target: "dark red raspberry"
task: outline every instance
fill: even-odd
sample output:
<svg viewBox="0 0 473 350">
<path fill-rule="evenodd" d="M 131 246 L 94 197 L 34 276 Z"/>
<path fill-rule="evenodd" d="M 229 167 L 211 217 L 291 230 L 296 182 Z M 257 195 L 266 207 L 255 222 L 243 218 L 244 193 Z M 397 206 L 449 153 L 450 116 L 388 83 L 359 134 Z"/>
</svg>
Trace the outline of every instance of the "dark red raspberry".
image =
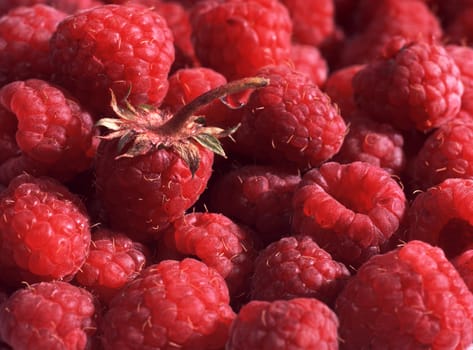
<svg viewBox="0 0 473 350">
<path fill-rule="evenodd" d="M 282 236 L 290 233 L 290 226 L 292 215 L 292 209 L 290 204 L 293 194 L 301 179 L 299 174 L 282 169 L 265 166 L 247 165 L 229 171 L 218 178 L 209 186 L 210 197 L 208 205 L 211 210 L 222 213 L 227 216 L 245 224 L 255 229 L 264 245 L 277 240 Z"/>
<path fill-rule="evenodd" d="M 328 77 L 323 87 L 323 91 L 329 96 L 332 101 L 340 110 L 341 116 L 346 120 L 350 120 L 350 116 L 357 110 L 356 106 L 352 84 L 352 80 L 355 74 L 365 67 L 364 65 L 351 65 L 337 70 L 331 73 Z"/>
<path fill-rule="evenodd" d="M 347 266 L 357 267 L 371 256 L 380 253 L 392 235 L 396 233 L 404 216 L 406 208 L 406 200 L 403 190 L 387 171 L 365 162 L 355 162 L 347 164 L 341 164 L 334 162 L 324 163 L 319 169 L 312 169 L 304 175 L 300 184 L 293 197 L 294 216 L 293 221 L 293 228 L 295 233 L 311 236 L 318 245 L 332 255 L 333 259 L 343 262 Z"/>
<path fill-rule="evenodd" d="M 295 70 L 299 71 L 305 74 L 318 86 L 322 86 L 325 82 L 327 78 L 328 74 L 328 65 L 326 61 L 320 52 L 316 47 L 308 45 L 293 43 L 291 46 L 291 60 L 294 66 Z"/>
<path fill-rule="evenodd" d="M 339 331 L 342 349 L 419 349 L 423 348 L 436 349 L 456 349 L 467 348 L 473 341 L 473 296 L 454 267 L 445 257 L 441 249 L 433 247 L 426 243 L 418 241 L 412 241 L 399 248 L 382 255 L 374 256 L 359 269 L 357 273 L 348 283 L 337 299 L 335 309 L 340 321 Z"/>
<path fill-rule="evenodd" d="M 251 282 L 251 299 L 271 301 L 281 299 L 288 300 L 299 297 L 317 298 L 329 305 L 333 303 L 336 297 L 343 287 L 350 274 L 347 268 L 341 263 L 334 261 L 328 253 L 322 249 L 308 236 L 298 236 L 294 237 L 286 237 L 272 243 L 259 253 L 255 263 L 255 270 Z"/>
<path fill-rule="evenodd" d="M 230 337 L 226 346 L 226 350 L 237 350 L 256 349 L 267 350 L 304 349 L 322 349 L 333 350 L 338 349 L 338 340 L 337 335 L 338 319 L 334 312 L 324 304 L 316 299 L 308 298 L 297 298 L 290 300 L 279 300 L 271 302 L 265 301 L 252 301 L 242 307 L 231 327 Z"/>
<path fill-rule="evenodd" d="M 471 224 L 473 215 L 473 209 L 470 204 L 473 199 L 473 179 L 455 179 L 451 178 L 444 181 L 424 192 L 419 193 L 415 198 L 408 211 L 407 220 L 406 240 L 421 240 L 433 245 L 441 247 L 444 251 L 447 257 L 452 258 L 460 254 L 470 246 L 473 242 L 473 225 Z"/>
<path fill-rule="evenodd" d="M 445 35 L 450 43 L 453 43 L 461 45 L 471 45 L 473 42 L 473 27 L 472 23 L 473 11 L 473 4 L 471 4 L 456 16 L 452 20 L 450 24 L 446 27 L 445 31 Z"/>
<path fill-rule="evenodd" d="M 457 270 L 467 286 L 469 290 L 473 292 L 473 249 L 466 249 L 463 253 L 457 256 L 453 259 L 451 261 L 454 266 Z"/>
<path fill-rule="evenodd" d="M 353 115 L 349 125 L 349 131 L 340 150 L 332 160 L 342 163 L 350 163 L 356 161 L 363 161 L 382 168 L 392 174 L 399 175 L 405 167 L 406 159 L 403 148 L 404 142 L 402 134 L 393 128 L 390 124 L 380 123 L 367 118 L 354 118 Z"/>
<path fill-rule="evenodd" d="M 424 132 L 439 126 L 454 118 L 461 108 L 461 100 L 464 90 L 460 72 L 455 62 L 441 45 L 425 42 L 413 42 L 404 44 L 399 50 L 395 49 L 391 55 L 369 64 L 355 75 L 353 79 L 353 84 L 355 99 L 359 107 L 377 120 L 389 123 L 398 128 L 406 130 L 414 127 Z"/>
<path fill-rule="evenodd" d="M 223 1 L 205 0 L 198 3 L 191 11 L 192 36 L 196 54 L 202 65 L 213 69 L 222 74 L 229 80 L 254 75 L 257 70 L 269 64 L 277 64 L 288 61 L 290 57 L 292 22 L 286 7 L 277 0 Z"/>
<path fill-rule="evenodd" d="M 0 4 L 0 15 L 3 15 L 17 7 L 24 6 L 34 6 L 38 4 L 42 4 L 50 6 L 58 10 L 71 14 L 77 11 L 87 9 L 96 6 L 103 5 L 103 2 L 99 0 L 2 0 Z"/>
<path fill-rule="evenodd" d="M 133 349 L 154 348 L 169 349 L 173 348 L 199 350 L 223 349 L 227 340 L 230 326 L 235 316 L 229 305 L 229 296 L 226 284 L 222 276 L 213 269 L 208 267 L 203 263 L 193 259 L 186 259 L 182 261 L 166 260 L 144 269 L 140 277 L 129 283 L 111 302 L 109 308 L 104 315 L 100 329 L 102 333 L 101 338 L 105 350 L 129 348 Z"/>
<path fill-rule="evenodd" d="M 56 79 L 67 88 L 86 105 L 101 113 L 110 112 L 110 90 L 113 91 L 119 101 L 126 97 L 133 106 L 145 104 L 155 105 L 161 103 L 167 91 L 168 86 L 167 77 L 174 58 L 174 50 L 172 33 L 163 17 L 151 9 L 137 5 L 131 6 L 109 4 L 75 13 L 60 23 L 50 41 L 51 59 L 56 71 Z"/>
<path fill-rule="evenodd" d="M 308 45 L 318 47 L 334 34 L 335 30 L 335 19 L 334 15 L 335 10 L 334 1 L 332 0 L 306 1 L 304 0 L 280 0 L 287 8 L 290 14 L 293 24 L 293 39 L 297 42 Z"/>
<path fill-rule="evenodd" d="M 83 289 L 62 281 L 53 281 L 34 284 L 18 290 L 0 307 L 0 338 L 14 349 L 86 349 L 91 348 L 93 342 L 92 337 L 96 330 L 96 310 L 94 298 L 90 293 Z"/>
<path fill-rule="evenodd" d="M 90 168 L 95 153 L 96 143 L 95 137 L 96 133 L 92 116 L 75 100 L 64 90 L 45 81 L 36 79 L 30 79 L 25 81 L 16 81 L 3 86 L 0 90 L 0 119 L 3 124 L 0 128 L 1 140 L 0 149 L 3 154 L 0 158 L 0 182 L 7 184 L 13 178 L 21 173 L 26 172 L 37 176 L 46 175 L 65 181 Z"/>
<path fill-rule="evenodd" d="M 284 65 L 279 66 L 268 66 L 259 70 L 258 76 L 269 79 L 270 85 L 254 92 L 246 105 L 237 111 L 241 116 L 241 127 L 232 135 L 235 139 L 234 152 L 267 164 L 276 164 L 306 169 L 316 166 L 329 159 L 338 152 L 342 144 L 346 131 L 346 126 L 336 107 L 332 104 L 328 96 L 307 77 L 303 74 Z"/>
<path fill-rule="evenodd" d="M 108 302 L 128 282 L 137 277 L 146 264 L 150 257 L 150 253 L 146 247 L 138 242 L 134 242 L 129 238 L 123 234 L 102 228 L 99 228 L 93 235 L 88 256 L 75 278 L 78 284 L 90 290 L 103 302 Z"/>
<path fill-rule="evenodd" d="M 59 22 L 66 18 L 66 13 L 46 5 L 40 4 L 28 7 L 17 7 L 13 9 L 7 14 L 3 15 L 0 20 L 0 87 L 12 81 L 34 78 L 45 79 L 49 79 L 53 73 L 53 68 L 49 60 L 49 41 Z"/>
<path fill-rule="evenodd" d="M 426 189 L 439 183 L 448 178 L 467 178 L 473 176 L 473 155 L 471 151 L 471 143 L 473 140 L 473 122 L 456 117 L 457 120 L 450 122 L 436 130 L 428 136 L 413 162 L 412 167 L 412 172 L 413 180 L 420 189 Z"/>
<path fill-rule="evenodd" d="M 186 256 L 198 258 L 208 266 L 213 268 L 225 278 L 231 298 L 235 298 L 249 291 L 249 278 L 253 271 L 254 260 L 257 256 L 253 241 L 254 233 L 247 228 L 232 221 L 224 215 L 213 213 L 188 213 L 180 219 L 175 220 L 169 229 L 163 234 L 167 244 Z"/>
<path fill-rule="evenodd" d="M 90 241 L 89 221 L 81 202 L 78 197 L 69 192 L 66 187 L 50 178 L 36 178 L 23 174 L 12 180 L 7 189 L 0 193 L 0 210 L 2 214 L 0 221 L 0 264 L 2 271 L 0 278 L 4 284 L 14 285 L 22 281 L 31 282 L 54 279 L 71 279 L 78 271 L 84 262 L 88 253 Z"/>
<path fill-rule="evenodd" d="M 449 45 L 445 47 L 448 53 L 453 59 L 458 67 L 460 71 L 461 76 L 461 80 L 464 86 L 464 92 L 462 96 L 461 110 L 471 113 L 473 112 L 473 48 L 468 46 L 462 45 Z"/>
</svg>

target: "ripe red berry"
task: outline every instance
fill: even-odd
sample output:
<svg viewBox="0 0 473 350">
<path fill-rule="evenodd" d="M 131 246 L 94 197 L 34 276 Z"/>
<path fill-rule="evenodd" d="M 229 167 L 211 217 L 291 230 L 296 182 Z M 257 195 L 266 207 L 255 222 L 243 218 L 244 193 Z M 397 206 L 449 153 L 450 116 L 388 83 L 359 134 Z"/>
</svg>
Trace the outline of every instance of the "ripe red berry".
<svg viewBox="0 0 473 350">
<path fill-rule="evenodd" d="M 0 210 L 3 214 L 0 218 L 0 264 L 2 271 L 0 278 L 3 283 L 16 286 L 23 281 L 30 282 L 58 279 L 70 280 L 78 271 L 86 259 L 89 250 L 90 236 L 88 217 L 78 197 L 69 192 L 66 187 L 50 178 L 34 178 L 24 173 L 12 180 L 7 189 L 0 193 Z"/>
<path fill-rule="evenodd" d="M 97 311 L 94 298 L 92 294 L 83 289 L 61 281 L 37 283 L 18 290 L 7 299 L 0 307 L 0 338 L 13 349 L 87 349 L 91 348 L 93 341 L 92 337 L 96 330 L 96 323 Z"/>
<path fill-rule="evenodd" d="M 464 92 L 462 96 L 461 106 L 461 110 L 471 113 L 473 112 L 473 63 L 473 48 L 468 46 L 462 45 L 449 45 L 445 47 L 448 54 L 452 57 L 459 69 L 461 76 L 461 80 L 463 84 L 464 88 Z"/>
<path fill-rule="evenodd" d="M 325 82 L 327 78 L 328 74 L 328 65 L 326 61 L 319 50 L 313 46 L 293 43 L 291 46 L 291 60 L 294 66 L 295 70 L 299 71 L 307 75 L 317 86 L 321 87 Z"/>
<path fill-rule="evenodd" d="M 257 349 L 266 350 L 303 349 L 322 349 L 333 350 L 338 349 L 338 340 L 337 335 L 338 319 L 334 312 L 324 304 L 316 299 L 308 298 L 296 298 L 289 300 L 279 300 L 271 302 L 265 301 L 252 301 L 243 306 L 232 325 L 229 339 L 226 346 L 226 350 L 234 350 Z"/>
<path fill-rule="evenodd" d="M 459 349 L 468 347 L 473 341 L 473 296 L 458 273 L 440 249 L 420 241 L 412 241 L 397 249 L 374 257 L 362 265 L 337 298 L 335 310 L 340 320 L 339 331 L 342 349 L 418 349 L 422 348 L 439 349 Z"/>
<path fill-rule="evenodd" d="M 294 212 L 293 221 L 293 229 L 295 233 L 311 236 L 317 244 L 331 254 L 333 258 L 349 266 L 357 267 L 371 256 L 382 252 L 389 239 L 398 229 L 406 209 L 406 199 L 401 187 L 390 175 L 387 171 L 365 162 L 355 162 L 347 164 L 341 164 L 334 162 L 324 163 L 319 169 L 312 169 L 304 175 L 298 189 L 294 192 L 293 203 Z"/>
<path fill-rule="evenodd" d="M 103 5 L 103 2 L 100 0 L 3 0 L 0 4 L 0 15 L 3 15 L 12 10 L 18 7 L 23 6 L 27 7 L 32 6 L 39 4 L 43 4 L 54 8 L 58 10 L 66 13 L 71 14 L 77 11 L 87 9 L 96 6 Z"/>
<path fill-rule="evenodd" d="M 235 316 L 229 305 L 229 296 L 226 284 L 222 276 L 215 270 L 196 260 L 187 258 L 181 261 L 166 260 L 149 267 L 142 272 L 141 276 L 128 284 L 125 289 L 112 299 L 108 309 L 105 313 L 101 325 L 101 339 L 105 350 L 128 348 L 132 349 L 155 348 L 169 349 L 173 347 L 191 350 L 202 350 L 221 349 L 225 345 L 228 335 L 230 326 Z"/>
<path fill-rule="evenodd" d="M 470 245 L 469 248 L 462 253 L 451 260 L 452 263 L 462 278 L 469 289 L 469 290 L 473 292 L 473 250 Z"/>
<path fill-rule="evenodd" d="M 163 17 L 151 9 L 137 5 L 131 6 L 109 4 L 74 13 L 59 24 L 50 42 L 51 60 L 55 68 L 56 80 L 67 88 L 81 101 L 92 109 L 101 113 L 110 112 L 110 89 L 117 96 L 119 101 L 126 97 L 133 106 L 144 104 L 156 105 L 161 103 L 168 89 L 167 76 L 174 58 L 174 50 L 172 33 Z"/>
</svg>

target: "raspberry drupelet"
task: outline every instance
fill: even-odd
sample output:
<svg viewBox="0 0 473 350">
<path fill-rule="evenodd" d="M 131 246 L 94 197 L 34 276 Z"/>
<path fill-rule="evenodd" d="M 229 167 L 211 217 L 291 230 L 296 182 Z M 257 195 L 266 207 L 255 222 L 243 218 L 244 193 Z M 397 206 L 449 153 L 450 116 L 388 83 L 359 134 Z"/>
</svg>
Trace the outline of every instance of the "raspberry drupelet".
<svg viewBox="0 0 473 350">
<path fill-rule="evenodd" d="M 329 254 L 321 248 L 308 236 L 292 236 L 283 238 L 269 245 L 259 253 L 255 263 L 255 270 L 251 280 L 251 299 L 271 301 L 282 299 L 288 300 L 299 297 L 316 298 L 322 301 L 328 305 L 332 305 L 336 297 L 343 287 L 350 274 L 348 270 L 343 264 L 333 260 Z"/>
<path fill-rule="evenodd" d="M 348 283 L 337 299 L 335 309 L 340 322 L 339 333 L 341 339 L 340 348 L 345 350 L 372 349 L 465 349 L 473 342 L 473 296 L 454 267 L 446 258 L 441 249 L 433 247 L 421 241 L 411 241 L 400 247 L 387 253 L 373 257 L 360 267 L 357 273 Z"/>
<path fill-rule="evenodd" d="M 201 262 L 194 259 L 187 258 L 181 261 L 166 260 L 145 269 L 138 278 L 131 282 L 117 295 L 113 299 L 103 317 L 100 330 L 104 350 L 125 348 L 132 349 L 155 348 L 167 349 L 176 348 L 186 350 L 202 350 L 223 349 L 227 340 L 230 326 L 235 316 L 229 304 L 229 296 L 227 287 L 223 278 L 217 271 Z"/>
<path fill-rule="evenodd" d="M 338 319 L 334 312 L 322 302 L 312 298 L 295 298 L 290 300 L 279 300 L 271 302 L 265 301 L 251 301 L 243 306 L 232 325 L 228 342 L 226 346 L 226 350 L 243 350 L 250 349 L 273 350 L 298 349 L 319 349 L 334 350 L 338 349 L 338 340 L 337 335 Z"/>
<path fill-rule="evenodd" d="M 17 286 L 23 281 L 30 283 L 55 279 L 71 280 L 87 258 L 91 237 L 88 217 L 79 198 L 70 192 L 65 186 L 50 178 L 43 177 L 35 178 L 26 174 L 22 174 L 12 180 L 7 189 L 0 193 L 0 210 L 3 214 L 0 218 L 0 264 L 2 271 L 0 279 L 5 285 Z"/>
<path fill-rule="evenodd" d="M 138 5 L 122 5 L 108 4 L 75 13 L 60 23 L 50 41 L 51 61 L 55 68 L 55 80 L 68 89 L 83 103 L 97 113 L 110 113 L 111 89 L 119 101 L 126 97 L 131 104 L 135 106 L 144 104 L 157 105 L 161 103 L 168 89 L 167 77 L 174 59 L 173 35 L 164 18 L 150 8 Z"/>
<path fill-rule="evenodd" d="M 392 236 L 397 232 L 406 210 L 406 200 L 403 190 L 387 171 L 368 163 L 358 161 L 347 164 L 341 164 L 334 162 L 325 163 L 318 169 L 312 169 L 304 175 L 298 189 L 294 192 L 293 203 L 294 212 L 292 226 L 295 233 L 311 236 L 318 245 L 332 255 L 333 259 L 342 262 L 348 267 L 358 267 L 370 257 L 383 251 Z"/>
<path fill-rule="evenodd" d="M 52 281 L 33 284 L 17 290 L 0 307 L 0 338 L 14 349 L 72 349 L 83 350 L 92 348 L 94 334 L 97 328 L 96 321 L 98 313 L 95 299 L 92 294 L 81 288 L 62 281 Z"/>
</svg>

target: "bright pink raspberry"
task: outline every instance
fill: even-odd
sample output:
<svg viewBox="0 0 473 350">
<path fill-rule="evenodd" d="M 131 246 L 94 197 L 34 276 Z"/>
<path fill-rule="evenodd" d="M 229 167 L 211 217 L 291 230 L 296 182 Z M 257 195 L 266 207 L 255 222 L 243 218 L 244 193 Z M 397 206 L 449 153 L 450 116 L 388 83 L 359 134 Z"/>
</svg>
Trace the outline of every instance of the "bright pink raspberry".
<svg viewBox="0 0 473 350">
<path fill-rule="evenodd" d="M 339 333 L 342 340 L 341 348 L 349 350 L 368 349 L 458 349 L 467 348 L 473 341 L 473 296 L 454 267 L 446 258 L 441 249 L 420 241 L 411 241 L 400 247 L 385 254 L 375 256 L 362 265 L 337 298 L 335 310 L 340 322 Z"/>
<path fill-rule="evenodd" d="M 290 300 L 264 301 L 252 301 L 242 307 L 231 327 L 230 337 L 226 346 L 226 350 L 243 350 L 250 349 L 273 350 L 298 349 L 321 349 L 334 350 L 338 349 L 338 340 L 337 335 L 338 319 L 334 312 L 323 303 L 313 298 L 295 298 Z"/>
<path fill-rule="evenodd" d="M 92 347 L 93 341 L 92 337 L 97 329 L 96 323 L 97 313 L 95 300 L 92 294 L 83 289 L 62 281 L 52 281 L 33 284 L 18 290 L 8 298 L 6 302 L 0 306 L 0 338 L 14 349 L 88 349 Z"/>
<path fill-rule="evenodd" d="M 353 84 L 355 99 L 360 109 L 366 112 L 377 120 L 388 123 L 400 129 L 407 130 L 414 127 L 421 131 L 427 131 L 440 126 L 453 119 L 460 110 L 462 97 L 464 89 L 459 69 L 444 47 L 440 45 L 424 41 L 407 43 L 399 49 L 394 49 L 392 54 L 374 62 L 368 64 L 353 77 Z"/>
<path fill-rule="evenodd" d="M 191 10 L 192 37 L 196 54 L 202 65 L 213 69 L 222 74 L 229 80 L 254 75 L 257 70 L 269 64 L 278 64 L 290 60 L 290 54 L 292 27 L 292 22 L 286 7 L 277 0 L 224 1 L 206 0 L 200 2 Z"/>
<path fill-rule="evenodd" d="M 316 47 L 308 45 L 293 43 L 291 46 L 291 60 L 294 66 L 295 70 L 299 71 L 307 75 L 317 86 L 321 87 L 325 82 L 327 78 L 328 74 L 328 65 L 321 53 Z"/>
<path fill-rule="evenodd" d="M 120 101 L 125 98 L 134 106 L 145 104 L 156 105 L 161 103 L 167 91 L 168 86 L 167 77 L 174 59 L 173 35 L 164 18 L 152 9 L 137 5 L 131 6 L 109 4 L 78 12 L 66 18 L 57 28 L 50 42 L 51 60 L 55 68 L 56 80 L 67 88 L 81 101 L 95 111 L 102 113 L 110 113 L 111 89 Z"/>
<path fill-rule="evenodd" d="M 295 233 L 311 236 L 317 244 L 331 254 L 334 259 L 342 262 L 347 266 L 357 267 L 373 255 L 382 252 L 389 240 L 397 232 L 406 210 L 406 200 L 403 190 L 387 171 L 368 163 L 358 161 L 347 164 L 341 164 L 334 162 L 325 163 L 318 169 L 312 169 L 304 175 L 298 189 L 294 192 L 293 203 L 294 213 L 292 226 Z"/>
<path fill-rule="evenodd" d="M 433 245 L 441 247 L 444 251 L 447 257 L 452 258 L 460 254 L 470 246 L 473 242 L 473 210 L 470 204 L 473 199 L 473 179 L 468 179 L 450 178 L 427 190 L 418 194 L 409 208 L 407 215 L 407 219 L 405 239 L 410 240 L 421 240 Z"/>
<path fill-rule="evenodd" d="M 230 326 L 235 316 L 229 305 L 229 296 L 227 287 L 223 278 L 217 271 L 194 259 L 187 258 L 181 261 L 166 260 L 146 268 L 138 278 L 128 284 L 111 302 L 108 309 L 105 313 L 100 327 L 102 344 L 105 350 L 129 348 L 133 349 L 154 348 L 169 349 L 173 347 L 185 350 L 200 350 L 223 349 L 227 340 Z"/>
</svg>

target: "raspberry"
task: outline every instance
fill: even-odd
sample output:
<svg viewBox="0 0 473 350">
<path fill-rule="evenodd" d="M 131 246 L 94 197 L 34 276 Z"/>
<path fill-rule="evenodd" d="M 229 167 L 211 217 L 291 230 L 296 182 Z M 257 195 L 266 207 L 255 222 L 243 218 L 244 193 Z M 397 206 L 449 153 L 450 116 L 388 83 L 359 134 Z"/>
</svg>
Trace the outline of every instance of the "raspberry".
<svg viewBox="0 0 473 350">
<path fill-rule="evenodd" d="M 36 175 L 47 175 L 65 181 L 91 167 L 96 145 L 95 138 L 96 131 L 93 124 L 92 116 L 64 90 L 43 80 L 31 79 L 24 81 L 16 81 L 3 86 L 0 90 L 0 119 L 5 125 L 0 129 L 2 141 L 0 148 L 3 154 L 0 165 L 0 181 L 6 185 L 14 177 L 24 172 Z"/>
<path fill-rule="evenodd" d="M 328 67 L 327 63 L 317 48 L 312 46 L 293 43 L 291 46 L 291 60 L 294 65 L 295 70 L 302 72 L 308 76 L 318 87 L 322 86 L 325 82 L 327 78 L 328 72 Z"/>
<path fill-rule="evenodd" d="M 58 10 L 71 14 L 77 11 L 90 8 L 96 6 L 103 5 L 102 1 L 98 0 L 3 0 L 0 5 L 0 15 L 3 15 L 17 7 L 24 6 L 34 6 L 38 4 L 42 4 L 50 6 Z"/>
<path fill-rule="evenodd" d="M 269 64 L 277 64 L 290 60 L 292 22 L 288 12 L 284 5 L 275 0 L 223 1 L 205 0 L 198 3 L 191 11 L 192 36 L 197 57 L 202 65 L 213 69 L 222 74 L 229 80 L 254 75 L 258 69 Z"/>
<path fill-rule="evenodd" d="M 452 258 L 462 253 L 469 245 L 473 243 L 473 212 L 470 203 L 473 197 L 473 179 L 463 179 L 453 178 L 446 180 L 424 192 L 418 194 L 408 210 L 406 236 L 407 240 L 421 240 L 433 245 L 437 245 L 443 249 L 447 257 Z"/>
<path fill-rule="evenodd" d="M 473 156 L 470 145 L 473 138 L 473 123 L 466 120 L 461 121 L 460 119 L 444 125 L 428 136 L 413 162 L 412 170 L 415 183 L 421 189 L 426 189 L 439 183 L 448 178 L 467 178 L 473 176 Z"/>
<path fill-rule="evenodd" d="M 163 17 L 153 10 L 136 5 L 130 6 L 110 4 L 75 13 L 60 23 L 50 41 L 51 59 L 56 71 L 56 79 L 86 105 L 98 112 L 109 113 L 110 91 L 111 89 L 120 101 L 126 97 L 133 106 L 145 104 L 155 105 L 161 103 L 167 91 L 168 86 L 167 77 L 174 58 L 174 50 L 172 34 Z"/>
<path fill-rule="evenodd" d="M 237 297 L 249 290 L 248 280 L 253 271 L 253 266 L 256 255 L 252 237 L 254 234 L 248 229 L 235 223 L 224 215 L 213 213 L 196 213 L 188 213 L 180 219 L 173 222 L 171 227 L 164 234 L 169 246 L 174 247 L 179 253 L 198 258 L 208 266 L 213 268 L 223 276 L 228 286 L 231 298 Z"/>
<path fill-rule="evenodd" d="M 75 277 L 78 284 L 92 291 L 103 302 L 109 302 L 112 297 L 128 282 L 137 277 L 146 264 L 150 254 L 145 246 L 132 240 L 123 234 L 106 229 L 100 227 L 93 235 L 88 257 Z"/>
<path fill-rule="evenodd" d="M 34 78 L 45 79 L 49 79 L 53 71 L 53 68 L 49 60 L 49 40 L 56 28 L 59 22 L 66 18 L 66 13 L 49 6 L 39 4 L 29 7 L 17 7 L 1 17 L 0 24 L 0 87 L 12 81 Z"/>
<path fill-rule="evenodd" d="M 306 0 L 280 0 L 287 7 L 293 23 L 293 40 L 300 43 L 317 47 L 324 43 L 335 31 L 334 10 L 335 12 L 334 0 L 304 1 Z"/>
<path fill-rule="evenodd" d="M 290 233 L 290 224 L 292 216 L 292 208 L 286 204 L 291 202 L 293 194 L 301 179 L 299 174 L 278 168 L 258 165 L 245 165 L 227 172 L 213 182 L 209 188 L 210 195 L 208 204 L 212 211 L 221 213 L 251 227 L 257 231 L 259 239 L 265 246 L 269 243 L 277 240 L 282 236 Z"/>
<path fill-rule="evenodd" d="M 251 282 L 251 299 L 271 301 L 281 299 L 288 300 L 299 297 L 316 298 L 329 305 L 333 303 L 336 297 L 343 287 L 350 274 L 346 267 L 341 263 L 334 261 L 328 253 L 322 249 L 308 236 L 299 236 L 295 237 L 286 237 L 272 243 L 259 253 L 255 263 L 255 270 Z"/>
<path fill-rule="evenodd" d="M 470 249 L 465 250 L 463 253 L 457 256 L 453 259 L 451 261 L 454 266 L 464 281 L 470 291 L 473 291 L 473 251 L 470 246 Z"/>
<path fill-rule="evenodd" d="M 353 118 L 350 122 L 349 131 L 340 150 L 332 160 L 342 163 L 350 163 L 356 161 L 363 161 L 382 168 L 392 174 L 400 175 L 405 165 L 406 160 L 403 148 L 404 141 L 402 134 L 395 130 L 391 125 L 387 124 L 379 123 L 367 118 Z"/>
<path fill-rule="evenodd" d="M 465 110 L 469 112 L 473 112 L 473 105 L 472 101 L 473 95 L 473 66 L 472 62 L 473 58 L 473 48 L 467 46 L 453 45 L 449 45 L 445 47 L 449 55 L 452 57 L 459 69 L 461 74 L 461 80 L 463 84 L 464 88 L 464 92 L 462 96 L 461 106 L 461 110 Z"/>
<path fill-rule="evenodd" d="M 331 254 L 333 258 L 349 266 L 357 267 L 371 256 L 381 252 L 390 238 L 398 229 L 406 209 L 406 201 L 405 196 L 401 188 L 388 172 L 376 166 L 362 162 L 355 162 L 347 164 L 341 164 L 334 162 L 324 163 L 319 169 L 312 169 L 304 175 L 298 189 L 294 192 L 293 203 L 294 212 L 293 223 L 293 229 L 295 233 L 311 236 L 318 245 Z"/>
<path fill-rule="evenodd" d="M 229 295 L 224 279 L 215 270 L 196 260 L 188 258 L 180 262 L 172 260 L 166 260 L 149 267 L 142 272 L 141 276 L 128 284 L 111 302 L 109 308 L 104 315 L 101 327 L 101 339 L 105 350 L 129 348 L 137 349 L 150 348 L 175 348 L 196 350 L 203 349 L 219 349 L 223 348 L 227 339 L 230 326 L 235 316 L 229 305 Z"/>
<path fill-rule="evenodd" d="M 69 192 L 66 187 L 50 178 L 34 178 L 29 175 L 23 174 L 12 180 L 7 189 L 0 193 L 0 210 L 2 214 L 0 221 L 0 264 L 2 271 L 1 279 L 3 283 L 10 285 L 18 285 L 20 281 L 33 282 L 54 279 L 71 279 L 78 271 L 84 262 L 89 251 L 90 235 L 88 218 L 78 197 Z"/>
<path fill-rule="evenodd" d="M 454 118 L 460 109 L 462 96 L 464 90 L 459 69 L 452 58 L 448 54 L 443 46 L 426 42 L 413 42 L 404 45 L 400 50 L 396 50 L 391 56 L 369 64 L 355 75 L 353 79 L 353 84 L 355 99 L 359 107 L 377 120 L 389 123 L 400 129 L 407 130 L 414 127 L 421 131 L 426 131 L 439 126 Z"/>
<path fill-rule="evenodd" d="M 265 301 L 252 301 L 242 307 L 231 328 L 230 337 L 226 346 L 227 350 L 259 349 L 263 350 L 304 349 L 322 349 L 333 350 L 338 349 L 337 329 L 338 325 L 338 319 L 334 312 L 321 302 L 315 299 L 307 298 L 296 298 L 291 300 L 279 300 L 271 302 Z"/>
<path fill-rule="evenodd" d="M 457 349 L 466 348 L 473 342 L 473 296 L 453 266 L 445 257 L 441 249 L 435 248 L 426 243 L 418 241 L 411 241 L 398 249 L 373 257 L 362 266 L 340 294 L 337 300 L 335 309 L 340 321 L 339 333 L 342 340 L 344 349 L 419 349 L 423 348 L 436 349 Z"/>
<path fill-rule="evenodd" d="M 61 281 L 37 283 L 18 290 L 0 307 L 0 334 L 2 340 L 15 349 L 89 349 L 92 344 L 92 338 L 96 328 L 96 310 L 94 298 L 90 293 L 83 289 Z"/>
<path fill-rule="evenodd" d="M 258 71 L 258 76 L 269 79 L 270 85 L 254 92 L 246 105 L 238 111 L 241 115 L 241 126 L 233 135 L 236 141 L 234 152 L 267 164 L 297 167 L 304 170 L 316 166 L 329 159 L 338 152 L 342 144 L 346 130 L 346 125 L 327 95 L 303 74 L 283 65 L 281 66 L 268 66 Z"/>
</svg>

